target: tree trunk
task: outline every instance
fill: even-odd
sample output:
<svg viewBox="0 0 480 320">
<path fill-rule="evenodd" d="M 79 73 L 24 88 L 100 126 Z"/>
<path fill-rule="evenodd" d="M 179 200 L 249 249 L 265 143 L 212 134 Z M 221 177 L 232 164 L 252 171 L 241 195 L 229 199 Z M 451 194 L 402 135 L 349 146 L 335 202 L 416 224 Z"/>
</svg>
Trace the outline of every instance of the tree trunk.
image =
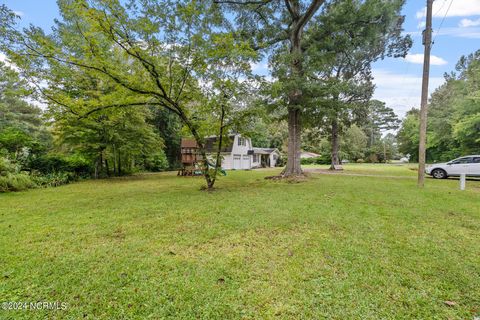
<svg viewBox="0 0 480 320">
<path fill-rule="evenodd" d="M 95 161 L 95 167 L 94 178 L 97 179 L 100 177 L 103 165 L 103 159 L 102 154 L 103 156 L 103 150 L 101 150 L 98 154 L 98 156 Z"/>
<path fill-rule="evenodd" d="M 107 176 L 110 177 L 110 173 L 108 161 L 106 158 L 104 159 L 106 171 Z"/>
<path fill-rule="evenodd" d="M 336 120 L 332 122 L 331 142 L 332 142 L 331 163 L 330 171 L 331 170 L 335 170 L 335 165 L 340 165 L 339 152 L 339 144 L 340 146 L 338 127 L 338 123 Z"/>
<path fill-rule="evenodd" d="M 113 170 L 114 176 L 117 176 L 117 156 L 116 147 L 114 143 L 113 146 Z"/>
<path fill-rule="evenodd" d="M 223 144 L 224 121 L 225 115 L 225 109 L 224 105 L 222 105 L 221 112 L 220 124 L 219 137 L 218 149 L 217 151 L 215 165 L 215 169 L 211 178 L 211 188 L 209 185 L 209 189 L 213 188 L 214 184 L 215 183 L 218 170 L 221 169 L 221 152 Z"/>
<path fill-rule="evenodd" d="M 295 85 L 288 94 L 288 154 L 287 165 L 281 175 L 285 177 L 302 175 L 303 173 L 300 160 L 301 146 L 301 108 L 303 93 L 301 88 L 297 83 L 303 79 L 302 54 L 301 41 L 302 29 L 292 33 L 290 40 L 291 68 L 291 80 Z"/>
<path fill-rule="evenodd" d="M 122 172 L 121 165 L 121 155 L 119 150 L 118 153 L 118 157 L 117 172 L 118 176 L 121 176 Z"/>
<path fill-rule="evenodd" d="M 94 179 L 98 179 L 98 158 L 95 162 L 94 175 Z"/>
<path fill-rule="evenodd" d="M 179 115 L 184 123 L 186 124 L 194 138 L 196 142 L 199 149 L 200 154 L 202 157 L 204 161 L 204 176 L 207 186 L 207 190 L 212 190 L 214 186 L 215 180 L 211 176 L 208 170 L 208 165 L 206 165 L 207 156 L 203 142 L 203 141 L 200 137 L 197 130 L 193 124 L 184 113 L 179 113 Z"/>
<path fill-rule="evenodd" d="M 301 121 L 300 123 L 301 113 L 298 108 L 289 108 L 288 113 L 288 130 L 289 134 L 288 143 L 288 155 L 287 164 L 285 169 L 282 174 L 284 177 L 301 175 L 303 172 L 301 168 L 300 156 L 301 152 L 300 148 L 301 146 Z"/>
</svg>

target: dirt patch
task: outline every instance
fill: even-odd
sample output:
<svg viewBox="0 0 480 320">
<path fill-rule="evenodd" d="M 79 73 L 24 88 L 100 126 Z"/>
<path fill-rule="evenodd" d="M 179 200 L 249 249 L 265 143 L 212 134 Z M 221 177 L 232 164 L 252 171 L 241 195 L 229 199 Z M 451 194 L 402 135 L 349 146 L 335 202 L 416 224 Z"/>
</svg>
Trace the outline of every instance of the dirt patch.
<svg viewBox="0 0 480 320">
<path fill-rule="evenodd" d="M 306 174 L 302 174 L 304 175 L 286 176 L 279 175 L 275 176 L 269 176 L 265 177 L 266 180 L 279 181 L 283 181 L 289 183 L 297 183 L 306 182 L 308 179 L 308 175 Z"/>
</svg>

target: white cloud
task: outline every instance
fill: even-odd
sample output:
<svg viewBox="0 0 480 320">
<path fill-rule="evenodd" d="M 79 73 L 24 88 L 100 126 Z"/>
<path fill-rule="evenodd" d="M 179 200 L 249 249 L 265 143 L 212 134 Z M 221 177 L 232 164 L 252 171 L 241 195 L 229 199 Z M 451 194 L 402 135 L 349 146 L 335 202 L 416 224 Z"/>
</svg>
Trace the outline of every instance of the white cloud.
<svg viewBox="0 0 480 320">
<path fill-rule="evenodd" d="M 466 17 L 471 16 L 480 15 L 480 0 L 437 0 L 433 2 L 433 16 L 437 18 L 442 18 L 446 15 L 448 17 Z M 426 8 L 418 11 L 416 15 L 418 19 L 424 18 L 426 15 Z"/>
<path fill-rule="evenodd" d="M 480 19 L 475 20 L 467 19 L 462 19 L 459 24 L 459 27 L 465 28 L 469 27 L 473 27 L 480 26 Z"/>
<path fill-rule="evenodd" d="M 473 27 L 469 28 L 444 28 L 436 35 L 441 36 L 447 36 L 460 37 L 465 38 L 476 39 L 480 38 L 480 28 Z"/>
<path fill-rule="evenodd" d="M 16 14 L 18 16 L 23 17 L 25 15 L 24 12 L 20 11 L 13 11 L 15 15 Z"/>
<path fill-rule="evenodd" d="M 472 39 L 479 39 L 480 37 L 480 28 L 478 27 L 471 27 L 467 28 L 457 27 L 454 27 L 450 28 L 442 28 L 439 32 L 435 31 L 434 30 L 434 35 L 435 39 L 439 36 L 445 36 L 465 38 Z M 412 31 L 408 32 L 404 32 L 404 34 L 407 34 L 413 37 L 421 37 L 423 33 L 416 31 Z"/>
<path fill-rule="evenodd" d="M 422 79 L 421 75 L 396 74 L 386 70 L 380 69 L 373 70 L 374 82 L 376 84 L 376 88 L 374 98 L 385 102 L 387 106 L 392 107 L 399 117 L 404 117 L 406 112 L 413 107 L 420 107 Z M 429 84 L 429 92 L 432 92 L 444 82 L 444 77 L 430 77 Z"/>
<path fill-rule="evenodd" d="M 20 70 L 13 64 L 12 64 L 4 53 L 0 52 L 0 61 L 4 63 L 7 67 L 9 67 L 18 72 Z"/>
<path fill-rule="evenodd" d="M 422 21 L 418 23 L 417 27 L 418 29 L 422 29 L 425 28 L 426 24 L 426 22 L 424 21 Z"/>
<path fill-rule="evenodd" d="M 424 55 L 422 54 L 408 54 L 405 58 L 406 61 L 411 63 L 418 64 L 423 64 L 424 60 Z M 448 64 L 448 62 L 442 58 L 439 57 L 434 55 L 431 55 L 430 60 L 431 65 L 444 65 Z"/>
</svg>

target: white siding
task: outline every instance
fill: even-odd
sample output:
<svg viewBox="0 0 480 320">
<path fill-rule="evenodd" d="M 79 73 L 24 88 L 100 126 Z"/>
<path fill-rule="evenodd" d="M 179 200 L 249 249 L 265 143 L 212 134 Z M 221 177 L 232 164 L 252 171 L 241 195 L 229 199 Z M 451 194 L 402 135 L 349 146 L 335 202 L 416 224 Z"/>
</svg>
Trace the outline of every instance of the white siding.
<svg viewBox="0 0 480 320">
<path fill-rule="evenodd" d="M 232 157 L 232 169 L 238 170 L 242 168 L 241 164 L 242 156 L 243 155 L 237 154 L 233 154 Z"/>
<path fill-rule="evenodd" d="M 242 138 L 245 139 L 245 145 L 238 145 L 239 139 L 241 137 L 240 135 L 236 135 L 234 139 L 233 145 L 232 154 L 239 154 L 244 155 L 242 154 L 247 154 L 249 149 L 251 149 L 251 143 L 250 139 L 246 138 Z"/>
<path fill-rule="evenodd" d="M 235 135 L 233 143 L 232 151 L 231 156 L 232 154 L 232 165 L 231 169 L 241 170 L 242 169 L 251 169 L 252 165 L 252 155 L 248 155 L 248 151 L 252 149 L 251 142 L 250 138 L 244 138 L 239 135 Z M 240 161 L 234 161 L 235 155 L 240 156 Z M 240 146 L 239 143 L 240 138 L 245 141 Z"/>
<path fill-rule="evenodd" d="M 261 165 L 261 156 L 258 154 L 254 155 L 256 156 L 252 155 L 252 168 L 260 167 Z"/>
<path fill-rule="evenodd" d="M 244 154 L 243 156 L 242 154 L 242 169 L 251 169 L 251 159 L 252 157 L 253 156 Z"/>
<path fill-rule="evenodd" d="M 232 160 L 232 155 L 228 153 L 223 153 L 222 169 L 227 170 L 233 169 L 232 168 L 233 165 Z"/>
<path fill-rule="evenodd" d="M 269 158 L 270 162 L 270 167 L 275 167 L 276 163 L 276 158 L 274 161 L 274 156 L 275 152 L 272 152 L 269 156 L 270 160 Z"/>
<path fill-rule="evenodd" d="M 227 170 L 233 170 L 231 169 L 240 170 L 251 169 L 253 165 L 252 163 L 253 157 L 252 155 L 248 155 L 248 151 L 252 149 L 251 141 L 249 138 L 245 138 L 245 145 L 238 145 L 239 138 L 242 136 L 236 134 L 233 141 L 232 152 L 230 153 L 222 153 L 223 158 L 222 163 L 222 169 Z M 212 159 L 214 155 L 210 153 L 209 158 Z M 212 163 L 215 162 L 211 160 Z M 259 165 L 259 163 L 256 164 Z"/>
</svg>

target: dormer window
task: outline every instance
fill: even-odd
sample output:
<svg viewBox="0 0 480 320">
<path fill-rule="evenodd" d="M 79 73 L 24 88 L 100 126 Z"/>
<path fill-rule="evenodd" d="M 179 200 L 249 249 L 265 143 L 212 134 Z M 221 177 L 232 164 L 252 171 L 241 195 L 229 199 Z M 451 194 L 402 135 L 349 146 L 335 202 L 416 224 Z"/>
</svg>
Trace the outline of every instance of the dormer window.
<svg viewBox="0 0 480 320">
<path fill-rule="evenodd" d="M 246 146 L 246 139 L 241 137 L 238 137 L 238 146 Z"/>
</svg>

